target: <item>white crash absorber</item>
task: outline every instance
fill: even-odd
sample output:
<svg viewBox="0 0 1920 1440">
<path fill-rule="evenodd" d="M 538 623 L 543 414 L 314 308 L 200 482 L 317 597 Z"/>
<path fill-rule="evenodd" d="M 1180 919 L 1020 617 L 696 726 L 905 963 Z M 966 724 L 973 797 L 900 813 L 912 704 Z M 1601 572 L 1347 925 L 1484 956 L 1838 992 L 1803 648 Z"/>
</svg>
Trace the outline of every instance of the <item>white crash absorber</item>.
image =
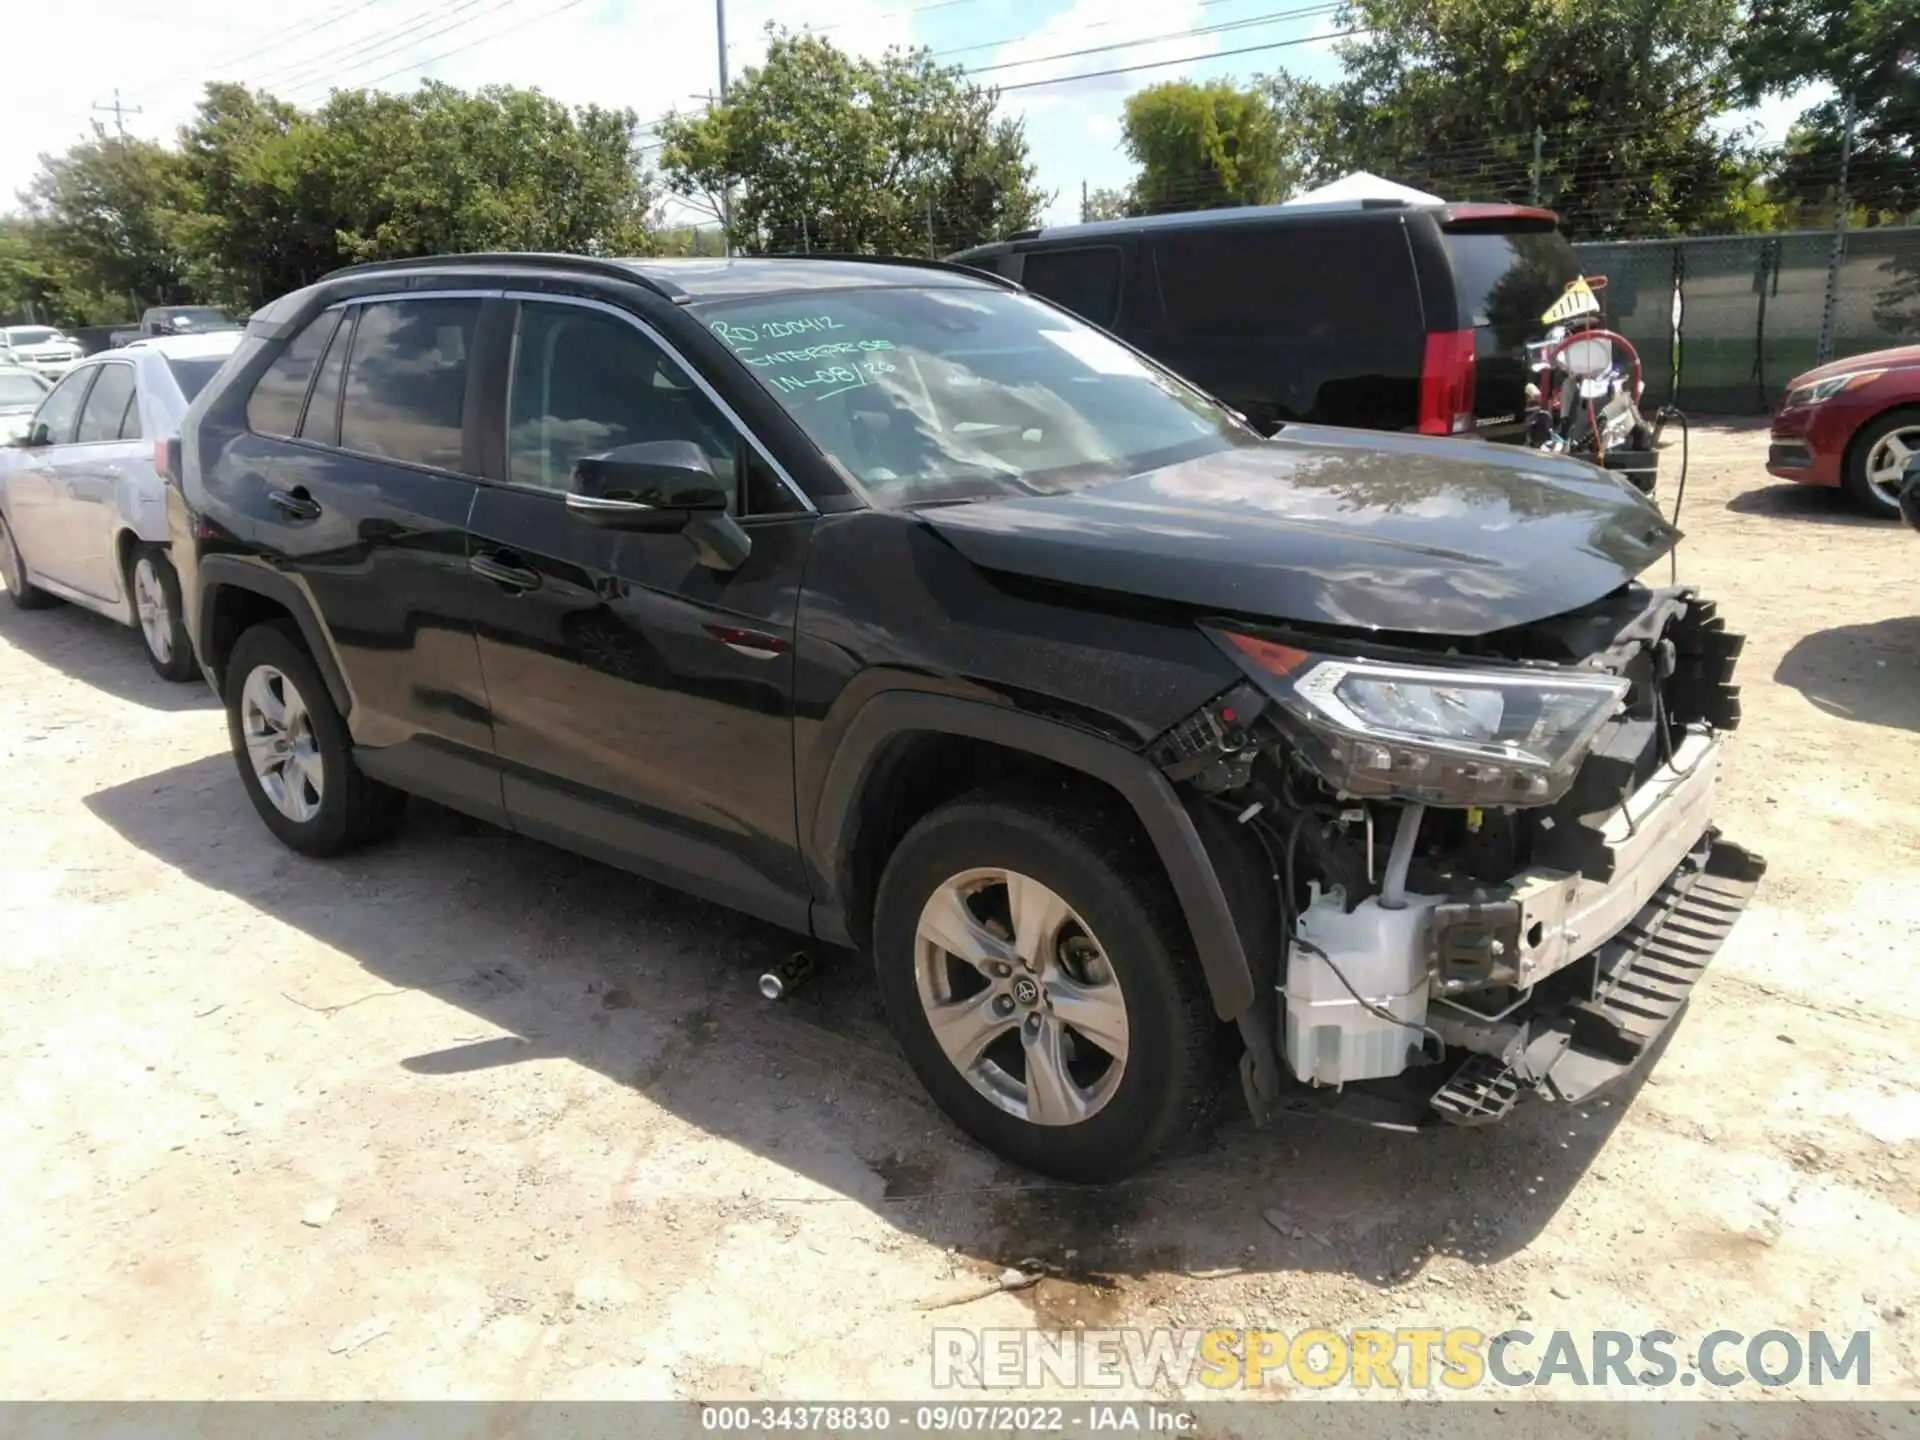
<svg viewBox="0 0 1920 1440">
<path fill-rule="evenodd" d="M 1303 910 L 1296 925 L 1298 940 L 1289 947 L 1284 995 L 1286 1016 L 1285 1056 L 1298 1080 L 1327 1086 L 1400 1074 L 1421 1053 L 1429 987 L 1425 940 L 1432 898 L 1409 895 L 1403 908 L 1390 909 L 1369 898 L 1347 914 L 1341 890 L 1320 893 L 1316 887 L 1311 904 Z"/>
</svg>

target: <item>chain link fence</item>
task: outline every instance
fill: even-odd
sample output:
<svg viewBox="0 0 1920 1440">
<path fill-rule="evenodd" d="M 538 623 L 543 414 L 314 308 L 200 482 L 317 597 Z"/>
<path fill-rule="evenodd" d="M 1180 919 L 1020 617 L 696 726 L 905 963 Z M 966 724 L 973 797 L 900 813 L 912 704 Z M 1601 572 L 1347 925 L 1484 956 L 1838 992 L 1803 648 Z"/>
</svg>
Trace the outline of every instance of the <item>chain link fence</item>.
<svg viewBox="0 0 1920 1440">
<path fill-rule="evenodd" d="M 1642 355 L 1650 395 L 1691 410 L 1725 413 L 1762 412 L 1775 405 L 1786 382 L 1828 355 L 1835 358 L 1920 340 L 1920 225 L 1854 230 L 1840 237 L 1829 231 L 1575 244 L 1584 271 L 1608 277 L 1604 301 L 1610 322 Z"/>
</svg>

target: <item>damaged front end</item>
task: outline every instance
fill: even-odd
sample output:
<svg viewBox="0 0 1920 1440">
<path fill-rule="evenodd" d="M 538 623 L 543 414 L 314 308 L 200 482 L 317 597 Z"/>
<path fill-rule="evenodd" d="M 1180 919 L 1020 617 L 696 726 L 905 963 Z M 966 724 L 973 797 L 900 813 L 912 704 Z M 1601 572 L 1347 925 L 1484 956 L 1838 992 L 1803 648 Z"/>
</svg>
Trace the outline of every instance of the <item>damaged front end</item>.
<svg viewBox="0 0 1920 1440">
<path fill-rule="evenodd" d="M 1762 862 L 1718 836 L 1711 823 L 1724 737 L 1740 719 L 1732 673 L 1743 643 L 1691 589 L 1627 586 L 1581 610 L 1436 650 L 1421 636 L 1400 647 L 1333 633 L 1220 622 L 1205 628 L 1249 678 L 1155 742 L 1151 757 L 1185 792 L 1224 874 L 1242 874 L 1235 903 L 1265 968 L 1255 1013 L 1243 1018 L 1245 1090 L 1257 1118 L 1285 1109 L 1326 1110 L 1386 1126 L 1496 1121 L 1527 1091 L 1563 1102 L 1582 1099 L 1630 1070 L 1676 1015 L 1758 880 Z"/>
</svg>

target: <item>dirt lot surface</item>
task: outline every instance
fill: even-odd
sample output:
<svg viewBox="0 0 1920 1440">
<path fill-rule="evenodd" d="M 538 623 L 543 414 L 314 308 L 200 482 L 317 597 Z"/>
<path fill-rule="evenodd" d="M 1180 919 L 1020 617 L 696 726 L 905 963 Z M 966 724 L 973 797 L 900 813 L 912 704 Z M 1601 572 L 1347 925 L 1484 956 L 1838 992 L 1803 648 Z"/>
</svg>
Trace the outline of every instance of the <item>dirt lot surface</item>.
<svg viewBox="0 0 1920 1440">
<path fill-rule="evenodd" d="M 1681 566 L 1750 638 L 1723 829 L 1770 860 L 1771 872 L 1651 1074 L 1583 1111 L 1533 1106 L 1501 1128 L 1392 1137 L 1329 1123 L 1225 1124 L 1210 1149 L 1129 1184 L 1088 1192 L 1032 1183 L 960 1139 L 924 1099 L 883 1028 L 859 964 L 838 964 L 785 1006 L 760 1000 L 754 977 L 791 947 L 782 934 L 566 854 L 418 805 L 397 841 L 343 862 L 307 862 L 273 843 L 244 800 L 211 697 L 152 677 L 132 633 L 70 609 L 0 614 L 0 1308 L 0 1394 L 12 1397 L 928 1397 L 935 1326 L 1471 1326 L 1676 1331 L 1683 1352 L 1711 1329 L 1873 1330 L 1872 1393 L 1920 1394 L 1920 538 L 1765 476 L 1763 432 L 1743 425 L 1695 430 Z M 1050 1279 L 976 1300 L 1006 1268 L 1038 1263 Z"/>
</svg>

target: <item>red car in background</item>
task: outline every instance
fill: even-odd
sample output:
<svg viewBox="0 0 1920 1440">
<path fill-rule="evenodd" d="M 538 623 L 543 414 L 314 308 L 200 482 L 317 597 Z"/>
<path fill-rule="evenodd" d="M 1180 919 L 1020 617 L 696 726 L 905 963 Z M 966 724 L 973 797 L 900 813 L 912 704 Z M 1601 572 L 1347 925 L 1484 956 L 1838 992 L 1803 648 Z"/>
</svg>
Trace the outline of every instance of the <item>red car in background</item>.
<svg viewBox="0 0 1920 1440">
<path fill-rule="evenodd" d="M 1903 472 L 1910 456 L 1920 453 L 1920 344 L 1862 354 L 1827 364 L 1794 378 L 1772 423 L 1767 471 L 1784 479 L 1841 489 L 1857 505 L 1873 514 L 1898 519 Z"/>
</svg>

